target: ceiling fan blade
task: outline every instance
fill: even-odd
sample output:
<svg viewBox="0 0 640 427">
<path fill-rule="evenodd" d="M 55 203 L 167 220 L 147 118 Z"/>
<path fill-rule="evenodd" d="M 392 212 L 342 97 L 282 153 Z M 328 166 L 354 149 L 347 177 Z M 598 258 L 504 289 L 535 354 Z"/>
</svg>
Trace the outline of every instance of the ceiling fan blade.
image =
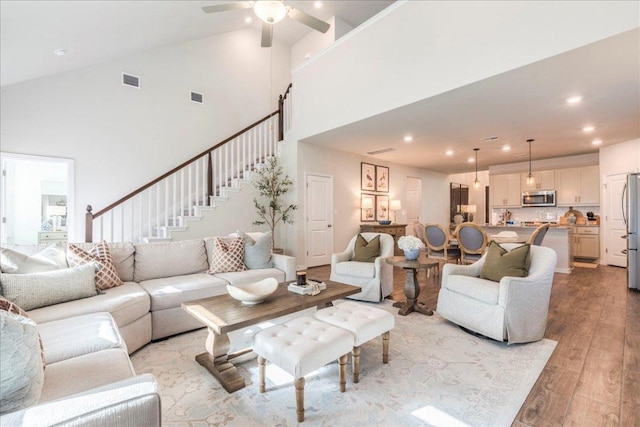
<svg viewBox="0 0 640 427">
<path fill-rule="evenodd" d="M 261 46 L 264 47 L 271 47 L 272 43 L 273 27 L 273 25 L 265 22 L 263 22 L 262 27 L 262 33 Z"/>
<path fill-rule="evenodd" d="M 306 13 L 299 10 L 291 7 L 289 10 L 288 16 L 293 19 L 298 21 L 314 29 L 323 33 L 326 33 L 330 27 L 330 24 L 327 23 Z"/>
<path fill-rule="evenodd" d="M 237 2 L 233 3 L 229 3 L 225 4 L 208 6 L 202 7 L 202 10 L 206 13 L 213 13 L 226 11 L 253 8 L 252 4 L 249 2 Z"/>
</svg>

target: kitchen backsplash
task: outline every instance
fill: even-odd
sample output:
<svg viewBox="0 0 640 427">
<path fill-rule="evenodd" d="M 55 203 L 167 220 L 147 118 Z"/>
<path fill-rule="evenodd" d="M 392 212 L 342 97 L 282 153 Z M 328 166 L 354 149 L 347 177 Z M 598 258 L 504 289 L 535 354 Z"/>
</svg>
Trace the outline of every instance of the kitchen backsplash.
<svg viewBox="0 0 640 427">
<path fill-rule="evenodd" d="M 570 209 L 567 207 L 542 207 L 538 208 L 520 208 L 498 209 L 492 209 L 492 213 L 491 224 L 498 224 L 501 214 L 507 210 L 511 213 L 511 220 L 513 220 L 515 224 L 519 224 L 522 222 L 536 221 L 543 222 L 558 222 L 560 217 L 561 217 Z M 595 215 L 600 215 L 600 206 L 582 206 L 580 207 L 574 207 L 574 210 L 579 210 L 586 218 L 587 212 L 591 211 Z"/>
</svg>

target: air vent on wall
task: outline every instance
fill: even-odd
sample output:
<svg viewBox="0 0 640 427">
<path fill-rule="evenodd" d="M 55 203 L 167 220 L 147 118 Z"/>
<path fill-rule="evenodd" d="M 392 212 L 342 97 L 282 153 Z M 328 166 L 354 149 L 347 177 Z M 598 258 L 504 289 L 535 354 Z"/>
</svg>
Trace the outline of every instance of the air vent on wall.
<svg viewBox="0 0 640 427">
<path fill-rule="evenodd" d="M 191 101 L 198 103 L 203 103 L 203 94 L 192 91 L 190 93 L 190 97 Z"/>
<path fill-rule="evenodd" d="M 140 77 L 136 76 L 130 74 L 122 73 L 122 84 L 125 85 L 137 88 L 141 87 L 140 86 Z"/>
<path fill-rule="evenodd" d="M 482 139 L 483 141 L 488 142 L 493 142 L 498 140 L 499 138 L 496 136 L 490 136 Z"/>
<path fill-rule="evenodd" d="M 376 151 L 367 152 L 367 154 L 371 155 L 375 155 L 384 153 L 394 151 L 396 150 L 393 148 L 384 148 L 386 149 L 374 150 Z"/>
</svg>

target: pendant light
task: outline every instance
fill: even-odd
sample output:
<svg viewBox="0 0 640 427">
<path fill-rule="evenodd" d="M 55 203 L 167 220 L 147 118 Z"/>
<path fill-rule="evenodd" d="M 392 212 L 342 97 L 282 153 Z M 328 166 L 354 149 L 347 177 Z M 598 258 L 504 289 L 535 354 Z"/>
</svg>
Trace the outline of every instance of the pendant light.
<svg viewBox="0 0 640 427">
<path fill-rule="evenodd" d="M 473 185 L 475 190 L 480 188 L 480 182 L 478 179 L 478 154 L 479 148 L 474 148 L 475 154 L 475 179 Z"/>
<path fill-rule="evenodd" d="M 534 185 L 535 183 L 535 178 L 532 173 L 531 168 L 531 161 L 532 163 L 531 154 L 531 143 L 535 140 L 533 139 L 528 139 L 527 141 L 529 145 L 529 171 L 526 182 L 528 186 Z"/>
</svg>

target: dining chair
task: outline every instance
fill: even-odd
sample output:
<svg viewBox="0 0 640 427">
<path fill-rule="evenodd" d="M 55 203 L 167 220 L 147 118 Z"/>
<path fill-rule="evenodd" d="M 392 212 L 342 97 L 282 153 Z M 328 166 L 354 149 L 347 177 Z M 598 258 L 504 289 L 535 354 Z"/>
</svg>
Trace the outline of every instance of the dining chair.
<svg viewBox="0 0 640 427">
<path fill-rule="evenodd" d="M 429 258 L 442 259 L 445 263 L 454 260 L 457 264 L 461 257 L 460 250 L 450 244 L 448 231 L 442 226 L 438 224 L 426 224 L 424 229 L 425 242 L 427 246 L 427 253 Z"/>
<path fill-rule="evenodd" d="M 456 234 L 461 255 L 461 264 L 472 264 L 482 257 L 488 242 L 487 236 L 484 230 L 475 223 L 466 222 L 459 225 L 456 229 L 455 235 Z"/>
<path fill-rule="evenodd" d="M 532 234 L 528 242 L 529 244 L 537 246 L 541 246 L 543 240 L 549 228 L 549 224 L 544 224 L 536 228 L 536 229 Z"/>
</svg>

